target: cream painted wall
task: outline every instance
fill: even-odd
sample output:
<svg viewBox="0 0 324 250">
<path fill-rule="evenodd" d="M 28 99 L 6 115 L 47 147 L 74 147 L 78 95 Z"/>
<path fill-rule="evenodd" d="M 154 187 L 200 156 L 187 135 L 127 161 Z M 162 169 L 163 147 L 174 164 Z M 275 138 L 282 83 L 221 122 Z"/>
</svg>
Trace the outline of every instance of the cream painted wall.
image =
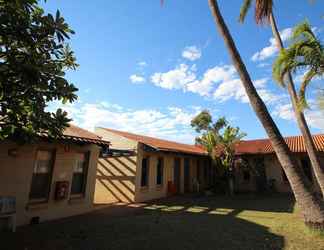
<svg viewBox="0 0 324 250">
<path fill-rule="evenodd" d="M 291 188 L 288 181 L 284 180 L 283 175 L 283 171 L 281 166 L 275 154 L 264 155 L 264 162 L 265 166 L 266 174 L 268 180 L 273 179 L 275 180 L 275 187 L 277 191 L 283 193 L 287 193 L 291 192 Z M 251 174 L 251 179 L 249 183 L 242 182 L 242 174 L 241 171 L 237 177 L 238 183 L 236 183 L 239 191 L 256 191 L 255 180 L 252 172 Z M 313 182 L 313 188 L 316 192 L 320 190 L 318 185 L 316 181 L 316 178 L 312 170 Z M 294 154 L 294 156 L 297 160 L 297 164 L 301 164 L 301 158 L 306 156 L 306 154 Z M 254 156 L 245 156 L 248 160 L 249 164 L 253 164 L 253 160 Z M 321 164 L 324 164 L 324 156 L 322 152 L 321 157 Z"/>
<path fill-rule="evenodd" d="M 199 156 L 190 156 L 182 154 L 174 153 L 150 152 L 143 152 L 143 147 L 140 143 L 138 150 L 138 160 L 136 176 L 135 202 L 141 202 L 149 200 L 152 200 L 168 196 L 168 183 L 169 181 L 173 182 L 174 178 L 174 162 L 175 158 L 180 158 L 181 162 L 180 169 L 180 193 L 184 193 L 184 158 L 190 158 L 190 170 L 189 185 L 192 192 L 193 190 L 193 181 L 198 177 L 196 176 L 197 170 L 197 160 L 204 158 Z M 149 157 L 149 187 L 141 187 L 141 164 L 143 157 Z M 164 173 L 163 186 L 156 186 L 156 179 L 157 159 L 161 156 L 164 160 Z M 203 174 L 203 167 L 201 171 Z M 201 167 L 204 165 L 202 163 Z"/>
<path fill-rule="evenodd" d="M 109 141 L 113 144 L 111 146 L 112 148 L 121 149 L 136 150 L 137 148 L 137 141 L 134 141 L 113 133 L 101 128 L 95 128 L 95 133 L 98 135 L 102 137 L 102 139 Z"/>
<path fill-rule="evenodd" d="M 151 153 L 147 153 L 143 151 L 143 144 L 139 143 L 138 150 L 138 156 L 136 176 L 136 180 L 135 199 L 136 202 L 141 202 L 156 199 L 167 196 L 167 189 L 168 181 L 173 180 L 173 175 L 171 165 L 172 167 L 172 158 L 163 154 Z M 142 160 L 145 157 L 149 157 L 149 176 L 148 183 L 149 183 L 147 187 L 141 187 L 141 182 Z M 156 170 L 157 161 L 158 157 L 164 157 L 163 181 L 163 185 L 156 185 L 156 176 L 157 168 Z"/>
<path fill-rule="evenodd" d="M 98 162 L 96 181 L 95 194 L 95 198 L 94 202 L 97 204 L 107 204 L 117 202 L 134 202 L 135 190 L 135 179 L 137 163 L 137 156 L 118 156 L 114 157 L 100 158 Z"/>
<path fill-rule="evenodd" d="M 166 197 L 168 190 L 168 182 L 174 180 L 173 173 L 174 160 L 177 156 L 181 159 L 180 172 L 180 193 L 184 193 L 184 158 L 187 157 L 190 159 L 190 190 L 193 191 L 193 182 L 196 177 L 197 169 L 197 159 L 201 159 L 205 157 L 196 156 L 192 156 L 176 153 L 144 152 L 143 148 L 143 144 L 136 141 L 130 140 L 124 137 L 100 128 L 96 128 L 96 134 L 111 142 L 112 144 L 112 148 L 123 149 L 134 149 L 136 153 L 136 157 L 134 157 L 135 164 L 132 167 L 136 166 L 135 176 L 131 175 L 125 176 L 123 178 L 128 178 L 129 183 L 131 183 L 131 192 L 126 188 L 124 184 L 120 182 L 122 178 L 121 176 L 114 176 L 110 172 L 115 169 L 118 168 L 124 169 L 124 166 L 117 163 L 111 164 L 104 163 L 103 159 L 99 159 L 96 186 L 95 199 L 95 203 L 105 204 L 119 201 L 126 202 L 141 202 Z M 143 157 L 149 157 L 149 183 L 148 187 L 141 187 L 141 175 L 142 161 Z M 158 157 L 163 157 L 164 161 L 164 172 L 163 185 L 159 186 L 156 185 L 157 161 Z M 109 157 L 105 160 L 112 161 L 111 157 Z M 135 189 L 135 193 L 133 197 L 131 193 Z M 132 186 L 132 182 L 134 179 L 135 187 Z M 203 174 L 203 168 L 200 172 Z"/>
<path fill-rule="evenodd" d="M 29 224 L 32 217 L 40 217 L 40 222 L 44 221 L 70 216 L 87 212 L 92 209 L 95 183 L 95 177 L 97 161 L 99 153 L 99 147 L 94 145 L 82 146 L 71 144 L 68 153 L 64 148 L 64 144 L 51 144 L 47 143 L 31 144 L 21 146 L 9 141 L 5 141 L 0 144 L 0 196 L 15 196 L 17 204 L 17 225 Z M 52 178 L 50 193 L 48 202 L 35 205 L 30 203 L 29 196 L 33 171 L 37 149 L 56 149 L 56 154 Z M 71 185 L 73 169 L 72 167 L 77 153 L 91 151 L 88 172 L 85 197 L 83 198 L 73 199 L 69 196 L 65 201 L 54 201 L 55 185 L 57 181 L 68 181 Z M 7 151 L 11 149 L 17 149 L 17 156 L 9 156 Z"/>
</svg>

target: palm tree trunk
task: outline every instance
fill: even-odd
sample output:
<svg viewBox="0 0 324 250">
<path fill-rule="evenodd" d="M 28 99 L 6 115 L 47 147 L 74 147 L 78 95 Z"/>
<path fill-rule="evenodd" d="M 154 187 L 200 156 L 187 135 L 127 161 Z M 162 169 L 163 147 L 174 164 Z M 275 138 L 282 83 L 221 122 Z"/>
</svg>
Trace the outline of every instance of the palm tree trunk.
<svg viewBox="0 0 324 250">
<path fill-rule="evenodd" d="M 313 140 L 308 126 L 303 112 L 299 109 L 298 104 L 298 98 L 292 76 L 290 72 L 286 76 L 286 80 L 287 84 L 288 92 L 290 96 L 294 112 L 296 117 L 297 123 L 302 134 L 303 138 L 306 148 L 308 154 L 312 165 L 315 176 L 321 190 L 322 197 L 324 198 L 324 171 L 321 167 L 319 158 L 318 153 Z M 272 31 L 276 41 L 279 50 L 284 49 L 283 43 L 280 36 L 273 13 L 271 13 L 269 20 L 271 25 Z"/>
<path fill-rule="evenodd" d="M 280 132 L 269 113 L 264 103 L 258 94 L 253 84 L 234 42 L 221 14 L 216 0 L 208 0 L 213 17 L 218 30 L 223 39 L 228 50 L 233 63 L 240 77 L 248 97 L 251 105 L 266 131 L 277 156 L 286 174 L 296 199 L 296 201 L 301 210 L 306 224 L 312 226 L 324 228 L 324 204 L 315 197 L 312 193 L 310 187 L 307 182 L 304 173 L 297 167 L 297 163 L 291 155 L 291 153 Z"/>
</svg>

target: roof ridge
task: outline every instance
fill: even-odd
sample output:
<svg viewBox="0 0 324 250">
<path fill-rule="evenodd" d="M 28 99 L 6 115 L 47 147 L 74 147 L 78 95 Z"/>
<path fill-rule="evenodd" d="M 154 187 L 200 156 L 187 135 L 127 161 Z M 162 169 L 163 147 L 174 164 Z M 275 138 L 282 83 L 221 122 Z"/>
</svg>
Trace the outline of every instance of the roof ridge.
<svg viewBox="0 0 324 250">
<path fill-rule="evenodd" d="M 173 143 L 181 145 L 190 146 L 198 147 L 198 146 L 194 144 L 190 144 L 182 143 L 170 140 L 160 138 L 151 136 L 144 135 L 142 134 L 138 134 L 130 132 L 119 130 L 107 128 L 99 127 L 100 128 L 106 130 L 110 132 L 114 132 L 119 134 L 119 135 L 123 136 L 123 134 L 127 134 L 129 135 L 143 137 L 151 139 L 158 140 L 166 142 Z"/>
<path fill-rule="evenodd" d="M 102 136 L 97 135 L 97 134 L 86 129 L 80 127 L 70 123 L 67 125 L 69 125 L 68 127 L 74 128 L 80 130 L 82 130 L 84 132 L 91 134 L 91 135 L 96 137 L 100 140 L 102 140 Z M 80 136 L 76 136 L 74 137 L 78 137 Z M 80 137 L 82 137 L 81 135 Z"/>
</svg>

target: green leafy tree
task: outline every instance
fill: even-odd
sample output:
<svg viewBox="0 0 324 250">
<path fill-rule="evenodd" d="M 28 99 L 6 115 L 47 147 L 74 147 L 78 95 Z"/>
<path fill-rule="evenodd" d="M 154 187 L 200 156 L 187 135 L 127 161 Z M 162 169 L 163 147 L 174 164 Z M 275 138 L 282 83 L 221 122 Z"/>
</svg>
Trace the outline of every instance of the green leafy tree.
<svg viewBox="0 0 324 250">
<path fill-rule="evenodd" d="M 235 146 L 246 134 L 241 131 L 238 127 L 232 127 L 226 119 L 225 117 L 220 117 L 217 121 L 213 123 L 211 114 L 206 109 L 199 114 L 191 121 L 191 125 L 197 132 L 202 134 L 196 138 L 196 142 L 204 147 L 213 161 L 217 167 L 218 160 L 221 164 L 222 169 L 228 178 L 230 191 L 232 195 L 234 192 L 234 186 L 233 182 L 232 173 L 234 165 L 235 153 Z"/>
<path fill-rule="evenodd" d="M 77 68 L 76 59 L 66 41 L 73 32 L 58 11 L 55 16 L 44 13 L 43 9 L 39 7 L 37 0 L 17 0 L 13 1 L 1 0 L 0 5 L 0 140 L 9 138 L 24 142 L 32 139 L 36 136 L 45 133 L 51 137 L 59 137 L 70 120 L 65 112 L 59 109 L 55 112 L 50 112 L 46 110 L 48 103 L 54 101 L 59 101 L 63 103 L 72 102 L 77 98 L 76 94 L 77 88 L 65 79 L 65 71 Z"/>
</svg>

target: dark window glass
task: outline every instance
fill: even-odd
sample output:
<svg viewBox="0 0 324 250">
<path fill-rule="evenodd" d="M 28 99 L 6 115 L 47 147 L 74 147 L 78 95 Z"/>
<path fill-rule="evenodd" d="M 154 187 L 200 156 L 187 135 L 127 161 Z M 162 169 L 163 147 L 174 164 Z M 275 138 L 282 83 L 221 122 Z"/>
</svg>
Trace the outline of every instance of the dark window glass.
<svg viewBox="0 0 324 250">
<path fill-rule="evenodd" d="M 197 180 L 200 181 L 201 177 L 201 170 L 200 169 L 201 165 L 199 160 L 197 160 Z"/>
<path fill-rule="evenodd" d="M 303 170 L 305 174 L 311 183 L 312 181 L 313 183 L 313 180 L 311 168 L 310 160 L 308 157 L 301 160 Z"/>
<path fill-rule="evenodd" d="M 163 162 L 163 158 L 158 158 L 157 165 L 157 177 L 156 181 L 157 185 L 162 185 L 163 183 L 163 168 L 164 168 L 163 164 L 164 166 Z"/>
<path fill-rule="evenodd" d="M 244 181 L 250 181 L 250 172 L 248 170 L 244 170 L 243 173 L 243 177 Z"/>
<path fill-rule="evenodd" d="M 143 187 L 148 186 L 149 169 L 149 165 L 148 167 L 149 162 L 148 158 L 144 158 L 142 159 L 142 163 L 141 180 L 141 186 Z"/>
<path fill-rule="evenodd" d="M 73 167 L 73 175 L 71 187 L 71 194 L 84 194 L 86 190 L 86 182 L 88 169 L 90 152 L 86 152 L 88 153 L 83 153 L 77 154 L 77 158 Z"/>
<path fill-rule="evenodd" d="M 30 199 L 48 199 L 49 193 L 50 192 L 51 180 L 53 168 L 54 161 L 55 151 L 38 150 L 37 153 L 34 168 L 31 186 L 30 195 L 29 194 Z"/>
</svg>

